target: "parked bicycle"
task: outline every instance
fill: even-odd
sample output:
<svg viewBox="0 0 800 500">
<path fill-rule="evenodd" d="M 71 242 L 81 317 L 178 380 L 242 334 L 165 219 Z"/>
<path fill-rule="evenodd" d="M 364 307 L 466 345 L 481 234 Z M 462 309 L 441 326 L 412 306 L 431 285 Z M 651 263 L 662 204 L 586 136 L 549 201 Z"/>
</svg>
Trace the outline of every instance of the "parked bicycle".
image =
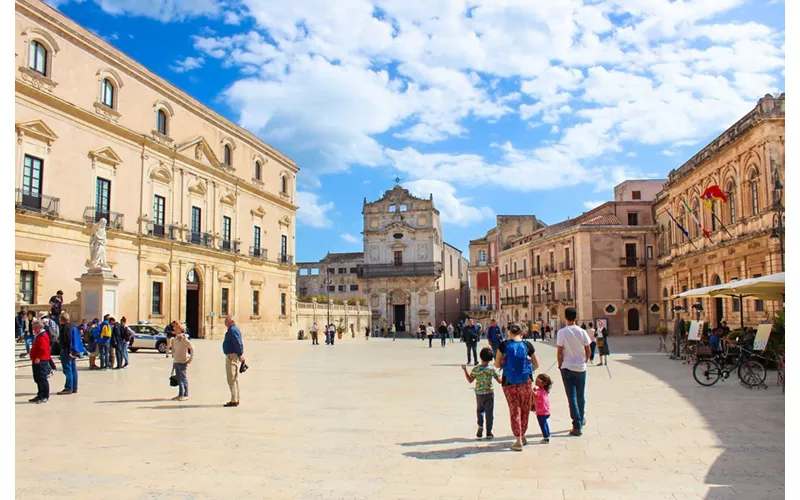
<svg viewBox="0 0 800 500">
<path fill-rule="evenodd" d="M 694 365 L 693 375 L 698 384 L 705 386 L 712 386 L 721 379 L 726 379 L 735 371 L 741 383 L 751 388 L 757 386 L 763 385 L 767 375 L 766 369 L 762 363 L 752 358 L 757 357 L 763 359 L 763 357 L 740 346 L 736 347 L 731 346 L 729 350 L 738 349 L 738 354 L 719 354 L 712 357 L 699 359 Z M 735 356 L 734 360 L 730 361 L 731 356 Z"/>
</svg>

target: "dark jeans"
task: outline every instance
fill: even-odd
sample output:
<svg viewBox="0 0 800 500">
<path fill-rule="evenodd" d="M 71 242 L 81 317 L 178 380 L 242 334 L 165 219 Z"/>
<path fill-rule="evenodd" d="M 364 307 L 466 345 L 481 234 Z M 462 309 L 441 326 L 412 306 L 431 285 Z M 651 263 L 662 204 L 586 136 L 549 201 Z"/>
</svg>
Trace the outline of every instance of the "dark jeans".
<svg viewBox="0 0 800 500">
<path fill-rule="evenodd" d="M 445 332 L 445 334 L 441 334 L 441 343 L 442 347 L 446 347 L 447 335 Z"/>
<path fill-rule="evenodd" d="M 334 342 L 336 335 L 335 331 L 334 333 L 329 334 L 330 341 L 330 345 L 334 345 Z"/>
<path fill-rule="evenodd" d="M 427 337 L 429 341 L 429 347 L 432 347 L 432 343 L 433 337 L 432 335 L 428 335 Z"/>
<path fill-rule="evenodd" d="M 473 357 L 475 365 L 478 363 L 477 346 L 477 342 L 466 342 L 467 346 L 467 364 L 471 363 Z"/>
<path fill-rule="evenodd" d="M 567 369 L 561 369 L 561 374 L 567 397 L 574 430 L 581 430 L 585 406 L 585 394 L 586 372 L 578 372 Z"/>
<path fill-rule="evenodd" d="M 595 354 L 596 349 L 597 345 L 595 341 L 592 341 L 590 345 L 590 362 L 594 360 Z"/>
<path fill-rule="evenodd" d="M 116 369 L 122 368 L 124 361 L 124 344 L 120 343 L 114 347 L 116 359 Z"/>
<path fill-rule="evenodd" d="M 178 380 L 179 393 L 178 396 L 188 397 L 189 386 L 187 372 L 187 363 L 173 363 L 173 368 L 175 372 L 175 375 Z"/>
<path fill-rule="evenodd" d="M 42 399 L 49 399 L 50 389 L 48 379 L 48 375 L 50 370 L 48 361 L 43 360 L 38 363 L 32 365 L 33 378 L 37 386 L 37 398 Z"/>
<path fill-rule="evenodd" d="M 493 354 L 494 357 L 496 357 L 498 349 L 500 344 L 498 343 L 491 343 L 491 347 Z"/>
<path fill-rule="evenodd" d="M 479 428 L 483 428 L 484 424 L 484 413 L 486 417 L 486 428 L 487 434 L 492 433 L 493 424 L 494 396 L 493 392 L 488 394 L 476 394 L 477 412 L 477 423 Z"/>
<path fill-rule="evenodd" d="M 64 390 L 73 392 L 77 392 L 78 388 L 78 376 L 76 363 L 75 359 L 70 358 L 69 354 L 62 353 L 60 357 L 63 372 L 65 376 L 65 383 Z"/>
<path fill-rule="evenodd" d="M 98 343 L 97 345 L 100 361 L 100 368 L 110 368 L 109 364 L 110 364 L 110 343 Z"/>
<path fill-rule="evenodd" d="M 537 420 L 539 424 L 542 434 L 543 438 L 550 438 L 550 432 L 548 420 L 551 415 L 537 415 Z"/>
</svg>

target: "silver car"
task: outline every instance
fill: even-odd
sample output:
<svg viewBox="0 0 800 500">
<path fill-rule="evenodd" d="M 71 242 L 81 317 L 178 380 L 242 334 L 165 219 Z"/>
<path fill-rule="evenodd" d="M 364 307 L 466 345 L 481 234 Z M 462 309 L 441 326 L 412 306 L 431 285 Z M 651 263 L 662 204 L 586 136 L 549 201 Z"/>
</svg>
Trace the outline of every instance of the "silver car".
<svg viewBox="0 0 800 500">
<path fill-rule="evenodd" d="M 167 338 L 163 327 L 150 324 L 135 324 L 133 325 L 128 325 L 134 333 L 134 337 L 129 347 L 130 352 L 135 352 L 141 349 L 154 349 L 161 353 L 166 353 L 167 347 Z"/>
</svg>

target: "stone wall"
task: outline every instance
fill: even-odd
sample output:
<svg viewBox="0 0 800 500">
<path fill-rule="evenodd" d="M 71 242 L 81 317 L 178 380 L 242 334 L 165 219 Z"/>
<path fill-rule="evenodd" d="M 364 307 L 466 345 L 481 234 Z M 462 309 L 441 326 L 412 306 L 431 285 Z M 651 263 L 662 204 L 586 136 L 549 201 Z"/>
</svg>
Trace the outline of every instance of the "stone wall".
<svg viewBox="0 0 800 500">
<path fill-rule="evenodd" d="M 338 326 L 345 326 L 346 332 L 345 337 L 351 334 L 351 325 L 356 337 L 364 336 L 364 328 L 370 325 L 371 314 L 369 306 L 352 306 L 330 305 L 330 321 Z M 296 327 L 293 338 L 297 338 L 297 332 L 303 330 L 307 338 L 309 338 L 312 325 L 315 321 L 320 329 L 328 322 L 328 304 L 310 303 L 297 303 L 295 309 L 296 318 L 294 323 Z"/>
</svg>

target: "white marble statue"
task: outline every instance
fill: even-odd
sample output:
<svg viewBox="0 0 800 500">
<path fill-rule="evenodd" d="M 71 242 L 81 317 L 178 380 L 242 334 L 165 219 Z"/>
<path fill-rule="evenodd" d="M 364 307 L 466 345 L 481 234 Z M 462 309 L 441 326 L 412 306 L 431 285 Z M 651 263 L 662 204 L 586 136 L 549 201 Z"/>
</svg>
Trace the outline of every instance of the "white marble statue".
<svg viewBox="0 0 800 500">
<path fill-rule="evenodd" d="M 101 218 L 93 227 L 90 243 L 90 249 L 89 270 L 106 270 L 110 269 L 107 263 L 105 247 L 106 241 L 106 228 L 107 222 L 105 218 Z"/>
</svg>

